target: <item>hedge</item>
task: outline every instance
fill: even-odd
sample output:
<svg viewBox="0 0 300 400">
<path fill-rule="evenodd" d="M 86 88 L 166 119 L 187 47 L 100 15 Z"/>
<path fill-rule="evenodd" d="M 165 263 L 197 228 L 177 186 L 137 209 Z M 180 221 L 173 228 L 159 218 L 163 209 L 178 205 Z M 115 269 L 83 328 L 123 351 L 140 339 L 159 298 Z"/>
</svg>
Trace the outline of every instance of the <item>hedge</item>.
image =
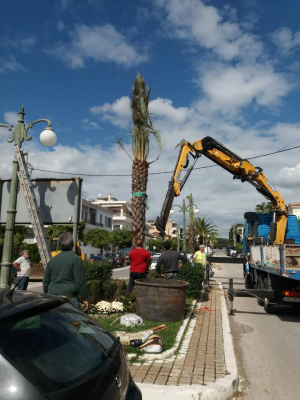
<svg viewBox="0 0 300 400">
<path fill-rule="evenodd" d="M 112 278 L 113 271 L 112 270 L 112 263 L 104 261 L 91 263 L 84 261 L 84 269 L 87 286 L 88 293 L 89 297 L 89 301 L 93 304 L 103 300 L 113 300 L 117 288 L 117 284 Z"/>
<path fill-rule="evenodd" d="M 188 262 L 181 266 L 179 273 L 179 279 L 188 282 L 189 284 L 187 291 L 187 297 L 193 298 L 197 298 L 202 288 L 202 284 L 204 277 L 204 269 L 201 263 L 195 263 L 193 264 Z M 147 276 L 149 278 L 161 278 L 159 274 L 155 270 L 151 270 Z"/>
<path fill-rule="evenodd" d="M 96 279 L 99 280 L 106 281 L 112 278 L 113 272 L 113 267 L 112 263 L 105 261 L 90 263 L 86 261 L 83 262 L 84 267 L 85 277 L 87 281 Z"/>
</svg>

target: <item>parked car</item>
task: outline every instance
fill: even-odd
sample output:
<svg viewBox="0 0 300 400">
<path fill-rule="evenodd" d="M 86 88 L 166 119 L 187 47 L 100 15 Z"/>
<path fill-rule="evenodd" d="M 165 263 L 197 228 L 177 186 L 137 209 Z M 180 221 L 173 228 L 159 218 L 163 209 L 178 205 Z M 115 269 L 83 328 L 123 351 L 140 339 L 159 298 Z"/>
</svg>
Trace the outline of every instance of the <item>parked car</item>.
<svg viewBox="0 0 300 400">
<path fill-rule="evenodd" d="M 232 256 L 232 257 L 237 255 L 237 254 L 236 250 L 234 246 L 227 246 L 225 252 L 226 255 L 228 256 Z"/>
<path fill-rule="evenodd" d="M 105 256 L 107 260 L 113 263 L 113 267 L 116 268 L 120 268 L 124 266 L 125 257 L 120 253 L 107 253 Z"/>
<path fill-rule="evenodd" d="M 155 270 L 156 268 L 157 261 L 160 256 L 161 255 L 153 255 L 151 258 L 152 262 L 149 269 L 151 270 Z"/>
<path fill-rule="evenodd" d="M 118 339 L 87 315 L 72 306 L 66 297 L 54 296 L 24 291 L 16 291 L 0 289 L 0 365 L 1 375 L 0 400 L 38 400 L 47 399 L 56 400 L 60 399 L 71 400 L 94 399 L 111 400 L 115 399 L 142 400 L 142 394 L 131 378 L 126 354 Z"/>
<path fill-rule="evenodd" d="M 107 261 L 107 259 L 105 255 L 98 255 L 100 256 L 95 256 L 91 257 L 90 262 L 95 261 L 93 262 L 99 261 L 97 262 L 102 261 Z"/>
<path fill-rule="evenodd" d="M 124 265 L 130 265 L 129 253 L 130 253 L 132 249 L 133 251 L 133 247 L 129 247 L 131 248 L 125 248 L 121 250 L 122 257 L 123 255 L 124 257 Z"/>
</svg>

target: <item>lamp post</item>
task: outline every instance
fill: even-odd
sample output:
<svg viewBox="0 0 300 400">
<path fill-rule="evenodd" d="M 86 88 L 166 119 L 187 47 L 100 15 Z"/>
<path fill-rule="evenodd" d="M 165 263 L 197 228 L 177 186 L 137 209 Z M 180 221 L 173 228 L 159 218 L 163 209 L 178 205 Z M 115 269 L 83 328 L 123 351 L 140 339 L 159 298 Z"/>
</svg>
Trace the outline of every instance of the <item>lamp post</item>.
<svg viewBox="0 0 300 400">
<path fill-rule="evenodd" d="M 206 245 L 207 250 L 206 254 L 208 254 L 208 247 L 209 239 L 209 235 L 208 233 L 206 241 L 207 247 Z"/>
<path fill-rule="evenodd" d="M 5 234 L 1 267 L 0 288 L 10 288 L 10 278 L 12 262 L 12 253 L 14 233 L 17 200 L 18 180 L 17 174 L 19 167 L 16 154 L 14 156 L 10 191 Z M 40 119 L 28 124 L 27 128 L 25 127 L 24 118 L 25 113 L 24 110 L 24 105 L 22 105 L 19 115 L 18 123 L 13 130 L 13 126 L 5 124 L 0 124 L 0 127 L 5 127 L 10 131 L 12 131 L 12 139 L 7 139 L 9 143 L 14 142 L 21 148 L 22 143 L 24 140 L 29 141 L 33 138 L 27 135 L 28 130 L 32 128 L 36 124 L 40 122 L 45 122 L 49 125 L 44 129 L 40 135 L 41 142 L 46 146 L 53 146 L 56 142 L 56 136 L 52 128 L 50 120 L 44 119 Z"/>
<path fill-rule="evenodd" d="M 185 199 L 183 199 L 183 205 L 181 206 L 177 205 L 173 205 L 173 207 L 179 207 L 179 212 L 182 212 L 183 214 L 183 252 L 186 253 L 186 220 L 185 213 L 189 211 L 191 207 L 197 207 L 194 209 L 194 213 L 197 214 L 199 213 L 199 209 L 198 208 L 195 204 L 191 204 L 187 206 L 185 204 Z M 170 211 L 170 213 L 172 216 L 175 212 L 176 211 L 172 208 Z"/>
</svg>

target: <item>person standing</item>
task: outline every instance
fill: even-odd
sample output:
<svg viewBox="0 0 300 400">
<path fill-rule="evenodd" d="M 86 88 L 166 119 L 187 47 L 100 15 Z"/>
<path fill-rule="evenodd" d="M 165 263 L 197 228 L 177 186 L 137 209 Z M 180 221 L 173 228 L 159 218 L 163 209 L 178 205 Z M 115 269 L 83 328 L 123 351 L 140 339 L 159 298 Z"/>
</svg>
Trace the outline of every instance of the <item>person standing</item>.
<svg viewBox="0 0 300 400">
<path fill-rule="evenodd" d="M 171 249 L 171 245 L 169 241 L 164 242 L 164 247 L 166 251 L 158 258 L 156 266 L 156 270 L 160 275 L 166 279 L 178 279 L 178 275 L 180 267 L 188 261 L 186 256 L 176 251 Z M 163 273 L 159 270 L 163 263 Z"/>
<path fill-rule="evenodd" d="M 132 250 L 129 254 L 130 264 L 130 276 L 128 285 L 126 290 L 129 294 L 135 285 L 135 279 L 145 279 L 149 268 L 151 264 L 151 258 L 150 254 L 147 250 L 143 249 L 142 242 L 139 238 L 136 242 L 136 248 Z"/>
<path fill-rule="evenodd" d="M 195 253 L 192 260 L 193 264 L 195 262 L 202 263 L 202 265 L 205 270 L 205 277 L 203 283 L 203 288 L 205 291 L 209 291 L 210 286 L 209 283 L 209 262 L 207 261 L 207 257 L 205 253 L 204 252 L 204 245 L 200 245 L 199 250 L 200 251 L 195 252 Z"/>
<path fill-rule="evenodd" d="M 72 251 L 74 244 L 72 235 L 69 233 L 62 233 L 58 239 L 58 244 L 61 252 L 50 260 L 47 265 L 44 275 L 43 282 L 43 289 L 45 293 L 56 295 L 66 296 L 74 306 L 80 309 L 78 297 L 79 293 L 83 299 L 84 311 L 88 310 L 89 306 L 88 295 L 84 272 L 83 264 L 81 258 Z"/>
<path fill-rule="evenodd" d="M 31 271 L 31 263 L 29 259 L 29 254 L 28 250 L 23 250 L 21 254 L 23 255 L 13 262 L 13 266 L 17 269 L 17 282 L 18 290 L 26 290 L 28 285 L 30 275 Z"/>
</svg>

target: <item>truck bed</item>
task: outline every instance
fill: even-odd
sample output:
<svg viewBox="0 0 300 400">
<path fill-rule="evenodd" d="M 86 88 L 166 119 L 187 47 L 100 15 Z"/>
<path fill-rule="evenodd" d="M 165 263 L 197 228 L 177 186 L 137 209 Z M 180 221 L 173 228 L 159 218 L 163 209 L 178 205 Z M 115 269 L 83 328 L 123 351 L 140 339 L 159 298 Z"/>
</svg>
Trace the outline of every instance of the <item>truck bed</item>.
<svg viewBox="0 0 300 400">
<path fill-rule="evenodd" d="M 250 266 L 271 273 L 285 277 L 288 277 L 300 281 L 300 245 L 286 244 L 281 245 L 259 246 L 251 246 L 250 251 Z"/>
</svg>

